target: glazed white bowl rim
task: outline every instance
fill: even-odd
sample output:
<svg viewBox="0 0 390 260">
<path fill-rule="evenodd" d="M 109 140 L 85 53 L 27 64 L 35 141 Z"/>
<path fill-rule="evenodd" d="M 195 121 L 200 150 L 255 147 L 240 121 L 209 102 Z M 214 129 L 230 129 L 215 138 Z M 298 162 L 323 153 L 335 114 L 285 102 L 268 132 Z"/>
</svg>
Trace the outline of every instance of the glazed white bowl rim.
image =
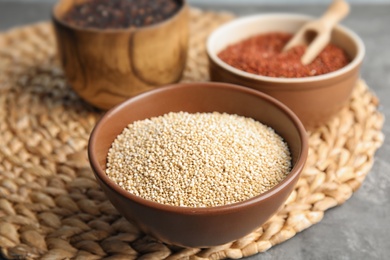
<svg viewBox="0 0 390 260">
<path fill-rule="evenodd" d="M 363 60 L 365 53 L 365 47 L 363 42 L 357 34 L 343 25 L 337 25 L 336 28 L 353 40 L 357 47 L 357 53 L 351 62 L 344 67 L 338 70 L 329 73 L 316 76 L 296 78 L 290 78 L 272 77 L 254 74 L 237 69 L 221 60 L 213 49 L 214 44 L 220 36 L 228 31 L 233 27 L 241 27 L 247 24 L 266 19 L 275 19 L 312 20 L 314 17 L 302 14 L 286 13 L 268 13 L 266 14 L 258 14 L 245 16 L 237 18 L 221 26 L 211 33 L 208 38 L 206 44 L 206 50 L 209 57 L 217 64 L 224 69 L 245 78 L 262 81 L 266 81 L 276 83 L 307 83 L 320 81 L 331 78 L 337 77 L 347 73 L 359 65 Z M 249 38 L 252 35 L 248 35 Z"/>
</svg>

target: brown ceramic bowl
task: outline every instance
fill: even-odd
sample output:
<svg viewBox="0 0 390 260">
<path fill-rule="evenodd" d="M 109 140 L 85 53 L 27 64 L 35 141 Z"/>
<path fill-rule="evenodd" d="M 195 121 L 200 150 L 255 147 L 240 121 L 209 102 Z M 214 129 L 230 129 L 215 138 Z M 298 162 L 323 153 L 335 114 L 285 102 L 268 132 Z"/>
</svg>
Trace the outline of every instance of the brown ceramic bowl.
<svg viewBox="0 0 390 260">
<path fill-rule="evenodd" d="M 189 16 L 188 5 L 185 0 L 177 0 L 182 7 L 172 16 L 165 20 L 156 24 L 136 28 L 116 29 L 95 29 L 78 27 L 65 22 L 63 17 L 73 6 L 89 0 L 60 0 L 53 9 L 52 18 L 56 35 L 58 54 L 67 79 L 69 83 L 78 95 L 91 104 L 99 108 L 108 109 L 139 93 L 161 86 L 179 81 L 185 68 L 188 47 L 189 27 Z"/>
<path fill-rule="evenodd" d="M 248 88 L 224 83 L 193 83 L 189 84 L 178 84 L 164 87 L 141 94 L 128 100 L 107 112 L 97 124 L 91 135 L 88 149 L 90 162 L 98 182 L 111 202 L 123 216 L 137 225 L 145 232 L 169 244 L 191 247 L 206 247 L 220 245 L 237 239 L 244 236 L 260 226 L 277 211 L 289 195 L 298 179 L 306 161 L 308 150 L 308 143 L 306 131 L 296 115 L 284 105 L 270 96 Z M 224 112 L 253 118 L 273 128 L 288 143 L 292 156 L 292 169 L 288 176 L 280 183 L 265 193 L 242 202 L 223 206 L 204 208 L 194 208 L 165 205 L 143 199 L 127 192 L 107 177 L 105 173 L 107 153 L 112 143 L 128 124 L 134 121 L 162 115 L 171 112 L 179 111 L 196 112 Z"/>
<path fill-rule="evenodd" d="M 249 16 L 236 19 L 222 26 L 213 32 L 208 39 L 207 46 L 207 51 L 209 59 L 209 68 L 211 80 L 237 84 L 249 87 L 266 93 L 280 100 L 295 112 L 307 129 L 313 129 L 325 123 L 341 109 L 347 102 L 359 76 L 359 71 L 365 52 L 364 44 L 360 38 L 352 31 L 342 26 L 338 26 L 332 31 L 331 42 L 344 49 L 352 61 L 346 66 L 336 71 L 323 75 L 301 78 L 282 78 L 262 76 L 242 71 L 231 66 L 221 60 L 217 55 L 221 51 L 230 45 L 255 35 L 270 32 L 285 32 L 294 33 L 306 22 L 313 19 L 307 16 L 292 14 L 274 13 Z"/>
</svg>

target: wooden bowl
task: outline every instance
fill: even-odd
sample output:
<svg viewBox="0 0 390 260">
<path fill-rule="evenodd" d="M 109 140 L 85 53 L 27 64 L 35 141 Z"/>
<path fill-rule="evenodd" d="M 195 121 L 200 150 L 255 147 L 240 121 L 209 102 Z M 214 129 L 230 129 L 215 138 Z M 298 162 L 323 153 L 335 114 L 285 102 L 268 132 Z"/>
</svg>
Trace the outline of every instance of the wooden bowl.
<svg viewBox="0 0 390 260">
<path fill-rule="evenodd" d="M 322 125 L 339 112 L 349 99 L 359 76 L 359 70 L 364 56 L 365 50 L 362 40 L 352 31 L 342 26 L 336 26 L 332 33 L 331 42 L 345 50 L 351 61 L 348 65 L 334 72 L 317 76 L 298 78 L 280 78 L 257 75 L 242 71 L 231 66 L 220 59 L 217 54 L 228 46 L 255 35 L 270 32 L 283 32 L 294 33 L 306 22 L 313 18 L 303 15 L 278 13 L 274 14 L 265 14 L 249 16 L 236 19 L 220 27 L 209 36 L 207 43 L 207 52 L 209 59 L 210 80 L 237 84 L 258 90 L 268 94 L 280 100 L 295 112 L 308 130 L 312 130 Z"/>
<path fill-rule="evenodd" d="M 241 238 L 259 227 L 277 211 L 287 198 L 293 189 L 298 179 L 306 161 L 308 150 L 308 143 L 306 131 L 296 115 L 279 101 L 263 93 L 244 87 L 223 83 L 189 83 L 168 86 L 146 92 L 130 99 L 107 112 L 97 124 L 90 137 L 88 149 L 90 162 L 97 180 L 108 198 L 121 214 L 141 228 L 145 232 L 166 243 L 182 246 L 193 247 L 207 247 L 219 245 Z M 292 170 L 283 181 L 264 193 L 244 201 L 223 206 L 204 208 L 195 208 L 164 205 L 135 196 L 123 189 L 108 177 L 105 173 L 108 151 L 115 139 L 129 123 L 173 112 L 185 111 L 190 113 L 215 111 L 250 117 L 271 127 L 287 142 L 292 156 Z"/>
<path fill-rule="evenodd" d="M 166 20 L 157 24 L 137 28 L 121 29 L 89 29 L 78 27 L 65 23 L 62 18 L 74 5 L 79 4 L 88 0 L 60 0 L 55 6 L 52 13 L 52 19 L 56 35 L 58 52 L 67 80 L 75 91 L 85 100 L 95 106 L 104 109 L 108 109 L 132 96 L 159 86 L 179 81 L 185 66 L 187 54 L 189 31 L 189 15 L 188 6 L 185 0 L 178 0 L 182 6 L 178 12 Z"/>
</svg>

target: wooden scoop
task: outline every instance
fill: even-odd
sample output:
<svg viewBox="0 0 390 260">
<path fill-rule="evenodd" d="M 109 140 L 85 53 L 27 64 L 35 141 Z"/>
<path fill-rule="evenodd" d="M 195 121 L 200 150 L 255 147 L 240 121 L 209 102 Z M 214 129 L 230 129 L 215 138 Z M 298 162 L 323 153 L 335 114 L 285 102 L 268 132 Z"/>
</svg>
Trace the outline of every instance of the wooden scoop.
<svg viewBox="0 0 390 260">
<path fill-rule="evenodd" d="M 347 2 L 343 0 L 334 0 L 322 17 L 316 20 L 306 23 L 294 36 L 286 45 L 282 51 L 286 51 L 294 47 L 300 45 L 308 45 L 308 46 L 304 54 L 301 58 L 302 65 L 306 65 L 311 63 L 325 47 L 329 42 L 331 37 L 331 33 L 334 26 L 346 16 L 349 12 L 349 6 Z"/>
</svg>

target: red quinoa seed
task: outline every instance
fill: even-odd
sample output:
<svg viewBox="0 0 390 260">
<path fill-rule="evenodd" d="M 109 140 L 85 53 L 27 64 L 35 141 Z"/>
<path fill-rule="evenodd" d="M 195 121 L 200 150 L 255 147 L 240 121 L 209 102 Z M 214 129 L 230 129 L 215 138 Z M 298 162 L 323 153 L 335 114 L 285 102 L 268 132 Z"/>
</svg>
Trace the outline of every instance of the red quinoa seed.
<svg viewBox="0 0 390 260">
<path fill-rule="evenodd" d="M 293 35 L 289 33 L 273 32 L 272 33 L 262 34 L 251 37 L 235 44 L 229 46 L 218 54 L 219 58 L 228 64 L 236 68 L 249 73 L 272 77 L 289 78 L 297 78 L 315 76 L 325 74 L 340 69 L 348 64 L 350 60 L 344 50 L 333 44 L 328 44 L 325 48 L 311 64 L 303 65 L 300 60 L 306 49 L 306 46 L 298 46 L 293 48 L 286 52 L 281 51 Z"/>
</svg>

